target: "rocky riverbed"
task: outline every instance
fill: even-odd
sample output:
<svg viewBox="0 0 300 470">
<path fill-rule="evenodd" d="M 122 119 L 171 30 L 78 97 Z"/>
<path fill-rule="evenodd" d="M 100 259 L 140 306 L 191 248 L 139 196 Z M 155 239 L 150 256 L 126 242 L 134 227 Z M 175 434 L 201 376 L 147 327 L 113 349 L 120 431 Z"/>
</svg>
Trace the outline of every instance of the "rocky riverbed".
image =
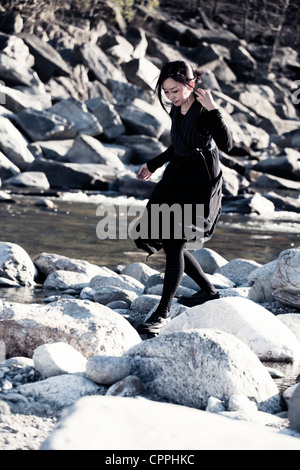
<svg viewBox="0 0 300 470">
<path fill-rule="evenodd" d="M 133 263 L 113 269 L 70 257 L 44 252 L 30 257 L 22 246 L 2 239 L 0 245 L 0 283 L 7 288 L 37 284 L 55 292 L 41 303 L 21 303 L 0 299 L 0 449 L 10 449 L 299 449 L 300 415 L 297 366 L 299 359 L 299 247 L 284 250 L 279 257 L 264 266 L 250 259 L 237 258 L 229 261 L 213 251 L 205 249 L 194 252 L 221 294 L 221 299 L 188 310 L 174 301 L 171 320 L 158 337 L 142 338 L 134 327 L 149 315 L 159 300 L 164 275 L 143 263 Z M 112 193 L 119 196 L 147 199 L 161 173 L 155 174 L 151 182 L 138 181 L 135 174 L 138 167 L 169 144 L 169 119 L 154 100 L 153 89 L 161 64 L 182 56 L 202 67 L 204 86 L 211 90 L 233 134 L 234 147 L 230 155 L 220 154 L 223 173 L 223 212 L 272 216 L 279 212 L 300 213 L 299 184 L 299 107 L 293 98 L 300 65 L 297 53 L 291 48 L 279 48 L 272 73 L 268 75 L 266 65 L 271 46 L 262 46 L 253 39 L 246 44 L 238 33 L 206 19 L 201 12 L 191 17 L 162 10 L 154 14 L 141 7 L 129 28 L 121 20 L 113 25 L 104 19 L 84 20 L 63 27 L 55 22 L 44 31 L 26 26 L 20 13 L 10 14 L 0 33 L 0 88 L 1 98 L 0 154 L 1 204 L 12 204 L 17 194 L 32 194 L 60 198 L 67 192 Z M 296 372 L 288 387 L 278 388 L 273 363 L 294 363 Z M 177 295 L 194 292 L 195 287 L 189 278 L 184 277 Z"/>
<path fill-rule="evenodd" d="M 211 249 L 202 248 L 193 252 L 220 293 L 221 298 L 196 307 L 186 308 L 174 300 L 171 312 L 171 320 L 155 338 L 137 334 L 135 327 L 147 318 L 156 307 L 162 290 L 163 274 L 142 263 L 119 266 L 114 270 L 82 260 L 49 253 L 41 253 L 32 260 L 21 246 L 0 242 L 0 281 L 9 285 L 33 285 L 38 279 L 46 290 L 51 287 L 53 295 L 45 295 L 43 302 L 27 304 L 2 301 L 0 308 L 0 376 L 1 446 L 2 450 L 25 449 L 190 449 L 252 449 L 300 449 L 299 393 L 300 355 L 300 332 L 299 275 L 298 271 L 300 248 L 284 250 L 278 259 L 264 265 L 245 259 L 226 260 Z M 196 287 L 186 274 L 175 296 L 195 292 Z M 294 368 L 284 388 L 277 385 L 284 373 L 276 364 Z M 204 427 L 212 432 L 209 443 L 204 435 Z M 183 420 L 184 426 L 176 427 L 177 419 Z"/>
</svg>

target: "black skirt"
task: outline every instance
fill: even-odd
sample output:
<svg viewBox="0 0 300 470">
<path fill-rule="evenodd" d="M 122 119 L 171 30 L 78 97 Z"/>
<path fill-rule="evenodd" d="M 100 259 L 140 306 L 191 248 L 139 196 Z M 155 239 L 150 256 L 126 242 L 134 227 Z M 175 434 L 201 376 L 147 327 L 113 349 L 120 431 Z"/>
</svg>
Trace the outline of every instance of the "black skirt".
<svg viewBox="0 0 300 470">
<path fill-rule="evenodd" d="M 146 206 L 143 216 L 136 224 L 134 241 L 137 247 L 144 250 L 150 255 L 162 249 L 164 239 L 180 239 L 188 241 L 197 239 L 203 243 L 209 240 L 212 236 L 221 212 L 222 188 L 222 172 L 213 178 L 209 171 L 203 151 L 198 149 L 187 155 L 175 155 L 166 168 L 162 178 L 155 187 Z"/>
</svg>

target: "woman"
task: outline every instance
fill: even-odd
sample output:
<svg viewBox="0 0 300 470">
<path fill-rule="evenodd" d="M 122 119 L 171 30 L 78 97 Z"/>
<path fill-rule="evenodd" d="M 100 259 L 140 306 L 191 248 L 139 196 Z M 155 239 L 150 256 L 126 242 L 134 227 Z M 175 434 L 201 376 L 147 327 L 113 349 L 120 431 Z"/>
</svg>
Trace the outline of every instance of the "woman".
<svg viewBox="0 0 300 470">
<path fill-rule="evenodd" d="M 158 238 L 150 238 L 150 230 L 157 221 L 151 218 L 151 210 L 155 204 L 179 204 L 183 211 L 188 207 L 193 209 L 192 226 L 197 234 L 198 223 L 196 206 L 204 207 L 204 240 L 210 239 L 221 211 L 222 183 L 222 174 L 220 170 L 218 148 L 228 153 L 232 146 L 231 136 L 211 95 L 208 91 L 197 87 L 201 81 L 201 74 L 184 61 L 173 61 L 165 64 L 161 71 L 156 88 L 160 102 L 166 110 L 162 94 L 172 103 L 170 114 L 172 120 L 171 133 L 172 145 L 164 152 L 142 165 L 137 175 L 138 180 L 148 181 L 156 169 L 169 162 L 160 181 L 156 185 L 146 207 L 146 215 L 149 226 L 148 237 L 140 237 L 135 240 L 136 245 L 151 254 L 163 248 L 166 255 L 166 264 L 162 296 L 157 309 L 139 329 L 142 333 L 156 333 L 168 321 L 172 302 L 184 272 L 199 285 L 200 290 L 190 297 L 180 297 L 177 301 L 187 306 L 197 305 L 213 299 L 219 298 L 219 294 L 209 280 L 196 260 L 186 248 L 187 238 L 184 231 L 184 223 L 181 224 L 182 236 L 175 235 L 176 226 L 172 229 L 168 238 L 163 238 L 160 230 Z"/>
</svg>

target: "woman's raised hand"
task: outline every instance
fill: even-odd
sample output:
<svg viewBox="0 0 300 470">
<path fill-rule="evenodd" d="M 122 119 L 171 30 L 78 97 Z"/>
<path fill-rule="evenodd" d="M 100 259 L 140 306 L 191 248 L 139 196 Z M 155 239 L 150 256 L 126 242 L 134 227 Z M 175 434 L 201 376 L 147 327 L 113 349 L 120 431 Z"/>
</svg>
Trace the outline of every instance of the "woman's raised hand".
<svg viewBox="0 0 300 470">
<path fill-rule="evenodd" d="M 142 165 L 142 166 L 137 174 L 137 179 L 145 181 L 149 180 L 151 178 L 152 174 L 149 170 L 146 163 Z"/>
<path fill-rule="evenodd" d="M 205 108 L 209 111 L 214 110 L 212 109 L 217 109 L 217 106 L 210 92 L 207 90 L 200 88 L 198 88 L 195 90 L 196 98 L 202 105 Z"/>
</svg>

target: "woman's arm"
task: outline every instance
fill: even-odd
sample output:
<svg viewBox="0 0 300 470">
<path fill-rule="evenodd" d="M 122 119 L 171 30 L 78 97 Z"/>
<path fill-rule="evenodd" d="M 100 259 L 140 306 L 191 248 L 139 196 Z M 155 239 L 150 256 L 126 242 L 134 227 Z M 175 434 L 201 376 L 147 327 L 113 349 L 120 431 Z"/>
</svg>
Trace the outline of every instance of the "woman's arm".
<svg viewBox="0 0 300 470">
<path fill-rule="evenodd" d="M 153 173 L 154 171 L 162 166 L 171 160 L 173 153 L 173 147 L 171 144 L 171 146 L 167 148 L 164 152 L 148 161 L 147 164 L 148 169 Z"/>
<path fill-rule="evenodd" d="M 232 149 L 233 145 L 232 137 L 230 132 L 228 128 L 223 119 L 221 112 L 217 109 L 215 109 L 206 113 L 206 117 L 208 126 L 207 126 L 209 133 L 215 141 L 218 148 L 226 153 Z"/>
<path fill-rule="evenodd" d="M 163 152 L 157 156 L 153 158 L 146 163 L 142 165 L 142 166 L 137 174 L 137 178 L 141 180 L 146 180 L 150 179 L 151 175 L 160 167 L 166 163 L 171 160 L 173 153 L 173 146 L 170 146 Z"/>
<path fill-rule="evenodd" d="M 205 110 L 198 125 L 198 129 L 200 133 L 203 132 L 203 127 L 212 136 L 217 145 L 219 149 L 225 152 L 229 152 L 233 146 L 232 137 L 223 119 L 222 115 L 213 99 L 210 92 L 206 90 L 200 88 L 195 91 L 196 99 L 201 103 Z"/>
</svg>

